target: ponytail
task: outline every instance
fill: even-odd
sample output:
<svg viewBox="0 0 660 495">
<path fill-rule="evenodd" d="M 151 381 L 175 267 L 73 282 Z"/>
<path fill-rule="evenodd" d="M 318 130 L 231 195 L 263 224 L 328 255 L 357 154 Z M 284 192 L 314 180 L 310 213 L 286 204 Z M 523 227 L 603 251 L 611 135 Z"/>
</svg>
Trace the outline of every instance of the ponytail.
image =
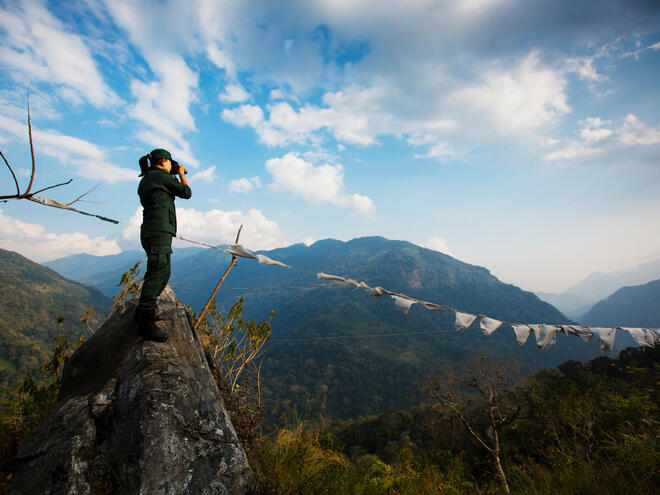
<svg viewBox="0 0 660 495">
<path fill-rule="evenodd" d="M 142 156 L 139 160 L 139 164 L 141 172 L 139 176 L 140 177 L 144 176 L 147 172 L 149 168 L 149 163 L 151 159 L 151 154 L 149 154 Z"/>
</svg>

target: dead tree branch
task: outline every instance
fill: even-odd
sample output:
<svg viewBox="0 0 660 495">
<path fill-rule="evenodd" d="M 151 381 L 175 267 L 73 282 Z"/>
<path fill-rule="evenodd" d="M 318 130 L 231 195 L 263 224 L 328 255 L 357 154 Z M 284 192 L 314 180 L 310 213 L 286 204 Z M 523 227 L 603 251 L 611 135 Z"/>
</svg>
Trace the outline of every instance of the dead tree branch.
<svg viewBox="0 0 660 495">
<path fill-rule="evenodd" d="M 221 286 L 231 270 L 236 266 L 237 260 L 237 256 L 234 254 L 232 254 L 232 258 L 230 264 L 224 273 L 216 286 L 213 291 L 199 315 L 194 325 L 194 330 L 197 331 L 207 312 L 213 301 L 214 301 L 218 291 Z M 237 233 L 236 239 L 234 244 L 238 244 L 239 239 L 243 226 L 241 224 Z M 201 342 L 205 345 L 207 343 Z"/>
<path fill-rule="evenodd" d="M 21 192 L 20 185 L 12 167 L 2 151 L 0 151 L 0 155 L 12 176 L 17 191 L 16 194 L 0 196 L 0 201 L 5 201 L 13 199 L 19 200 L 24 199 L 38 203 L 47 206 L 73 211 L 88 216 L 92 216 L 104 221 L 118 224 L 118 221 L 103 216 L 81 211 L 70 206 L 75 203 L 95 189 L 97 186 L 93 188 L 69 203 L 64 204 L 49 198 L 42 198 L 35 196 L 42 192 L 69 184 L 73 181 L 73 179 L 57 184 L 46 187 L 34 192 L 31 192 L 36 173 L 36 162 L 33 142 L 29 101 L 29 92 L 27 101 L 28 123 L 28 133 L 31 157 L 31 173 L 29 183 L 25 191 Z"/>
</svg>

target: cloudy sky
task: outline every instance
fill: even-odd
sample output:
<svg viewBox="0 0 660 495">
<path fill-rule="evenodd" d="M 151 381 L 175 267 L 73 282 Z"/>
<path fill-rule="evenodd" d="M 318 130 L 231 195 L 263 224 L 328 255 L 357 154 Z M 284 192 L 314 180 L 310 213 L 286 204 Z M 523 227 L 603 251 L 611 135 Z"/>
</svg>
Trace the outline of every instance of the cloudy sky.
<svg viewBox="0 0 660 495">
<path fill-rule="evenodd" d="M 575 0 L 404 0 L 229 1 L 207 0 L 75 0 L 67 2 L 0 0 L 0 148 L 26 187 L 30 163 L 26 123 L 26 92 L 29 88 L 37 167 L 34 190 L 73 178 L 73 183 L 43 194 L 65 203 L 96 187 L 77 207 L 126 222 L 118 226 L 22 200 L 0 203 L 0 245 L 40 262 L 79 252 L 103 255 L 139 247 L 137 226 L 141 219 L 137 194 L 138 157 L 159 146 L 190 168 L 193 199 L 177 201 L 180 234 L 206 243 L 230 243 L 240 223 L 245 225 L 242 238 L 248 248 L 265 249 L 327 238 L 348 239 L 372 234 L 407 240 L 489 268 L 498 278 L 530 290 L 561 291 L 594 271 L 622 270 L 660 257 L 660 5 L 657 1 Z M 0 169 L 0 196 L 16 192 L 11 174 Z"/>
</svg>

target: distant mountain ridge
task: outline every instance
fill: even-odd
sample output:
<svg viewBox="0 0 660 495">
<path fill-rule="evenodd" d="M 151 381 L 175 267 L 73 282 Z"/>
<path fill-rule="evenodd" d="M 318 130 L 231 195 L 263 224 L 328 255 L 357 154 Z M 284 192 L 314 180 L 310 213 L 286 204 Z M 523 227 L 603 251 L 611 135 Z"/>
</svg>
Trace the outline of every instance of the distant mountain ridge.
<svg viewBox="0 0 660 495">
<path fill-rule="evenodd" d="M 67 279 L 50 269 L 33 262 L 17 253 L 0 249 L 0 332 L 0 381 L 16 382 L 24 373 L 37 371 L 41 363 L 48 355 L 54 336 L 59 333 L 67 333 L 74 338 L 89 332 L 80 320 L 91 306 L 97 313 L 92 323 L 97 323 L 105 319 L 111 306 L 111 300 L 98 291 Z"/>
<path fill-rule="evenodd" d="M 596 301 L 600 300 L 612 294 L 622 287 L 644 284 L 654 280 L 660 279 L 660 259 L 654 261 L 646 262 L 630 269 L 606 273 L 596 272 L 592 273 L 582 281 L 566 290 L 565 293 L 575 294 L 587 300 Z"/>
<path fill-rule="evenodd" d="M 139 261 L 145 266 L 146 258 L 143 250 L 128 250 L 115 255 L 98 256 L 86 254 L 76 254 L 43 263 L 43 265 L 54 270 L 63 276 L 93 287 L 110 297 L 114 296 L 118 291 L 118 285 L 122 274 Z M 205 248 L 193 247 L 174 249 L 173 262 L 198 253 Z"/>
<path fill-rule="evenodd" d="M 219 310 L 226 311 L 240 296 L 245 298 L 243 317 L 263 321 L 274 309 L 273 335 L 265 350 L 262 372 L 264 379 L 263 395 L 272 416 L 294 411 L 304 416 L 321 413 L 334 417 L 352 417 L 407 406 L 414 400 L 414 382 L 438 367 L 485 354 L 497 359 L 518 359 L 526 369 L 553 366 L 569 359 L 585 360 L 599 354 L 598 343 L 560 336 L 556 347 L 541 352 L 531 338 L 527 345 L 518 347 L 511 327 L 503 327 L 488 338 L 475 326 L 461 333 L 454 330 L 454 312 L 427 310 L 415 304 L 407 315 L 395 310 L 391 297 L 374 298 L 364 291 L 316 279 L 316 273 L 322 272 L 348 277 L 424 300 L 511 322 L 567 324 L 571 320 L 532 293 L 500 281 L 485 268 L 464 263 L 448 255 L 407 242 L 375 237 L 362 237 L 345 242 L 332 239 L 321 240 L 309 246 L 301 244 L 260 252 L 292 266 L 290 270 L 265 265 L 241 258 L 215 299 Z M 230 255 L 217 250 L 207 249 L 174 259 L 170 284 L 180 299 L 194 308 L 201 308 L 230 261 Z M 98 272 L 96 261 L 88 259 L 83 267 L 90 273 Z M 113 275 L 112 283 L 128 268 L 128 264 Z M 107 288 L 113 284 L 99 279 Z"/>
<path fill-rule="evenodd" d="M 592 307 L 584 316 L 582 322 L 588 325 L 641 327 L 660 328 L 660 280 L 656 280 L 643 285 L 624 287 Z"/>
<path fill-rule="evenodd" d="M 535 292 L 539 297 L 560 309 L 564 314 L 577 321 L 581 321 L 583 317 L 595 303 L 611 295 L 622 287 L 644 284 L 660 278 L 660 260 L 643 263 L 631 269 L 607 273 L 593 272 L 583 280 L 561 293 L 553 293 Z"/>
<path fill-rule="evenodd" d="M 552 306 L 531 293 L 501 282 L 485 268 L 464 263 L 445 254 L 406 242 L 376 237 L 364 237 L 345 242 L 332 239 L 321 240 L 310 246 L 299 244 L 264 252 L 268 256 L 292 266 L 291 270 L 263 265 L 241 258 L 216 298 L 218 308 L 224 312 L 241 296 L 245 298 L 244 317 L 263 321 L 274 309 L 273 336 L 265 351 L 262 373 L 264 380 L 263 394 L 273 417 L 292 410 L 304 415 L 321 413 L 336 417 L 350 417 L 406 406 L 412 402 L 415 387 L 411 384 L 442 364 L 454 363 L 482 353 L 501 359 L 521 359 L 526 367 L 535 368 L 557 364 L 568 359 L 585 359 L 598 355 L 598 344 L 562 339 L 555 348 L 541 353 L 531 341 L 524 347 L 517 347 L 512 329 L 504 327 L 488 338 L 476 329 L 462 332 L 454 330 L 453 312 L 427 310 L 415 304 L 407 315 L 395 310 L 390 297 L 374 298 L 364 291 L 318 280 L 315 274 L 322 272 L 348 277 L 421 299 L 511 322 L 568 323 L 568 319 Z M 230 261 L 229 254 L 208 249 L 173 261 L 171 284 L 180 299 L 196 308 L 201 307 Z"/>
</svg>

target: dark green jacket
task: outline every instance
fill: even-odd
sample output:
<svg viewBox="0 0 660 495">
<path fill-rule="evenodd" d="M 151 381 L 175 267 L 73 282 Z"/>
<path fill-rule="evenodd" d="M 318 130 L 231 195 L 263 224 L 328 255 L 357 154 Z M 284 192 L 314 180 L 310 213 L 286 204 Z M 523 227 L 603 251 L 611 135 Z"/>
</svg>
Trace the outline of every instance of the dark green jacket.
<svg viewBox="0 0 660 495">
<path fill-rule="evenodd" d="M 191 196 L 191 189 L 177 180 L 174 176 L 160 169 L 150 169 L 140 182 L 138 192 L 143 209 L 143 222 L 141 228 L 142 234 L 159 233 L 164 233 L 176 234 L 176 213 L 174 203 L 175 196 L 188 200 Z"/>
</svg>

